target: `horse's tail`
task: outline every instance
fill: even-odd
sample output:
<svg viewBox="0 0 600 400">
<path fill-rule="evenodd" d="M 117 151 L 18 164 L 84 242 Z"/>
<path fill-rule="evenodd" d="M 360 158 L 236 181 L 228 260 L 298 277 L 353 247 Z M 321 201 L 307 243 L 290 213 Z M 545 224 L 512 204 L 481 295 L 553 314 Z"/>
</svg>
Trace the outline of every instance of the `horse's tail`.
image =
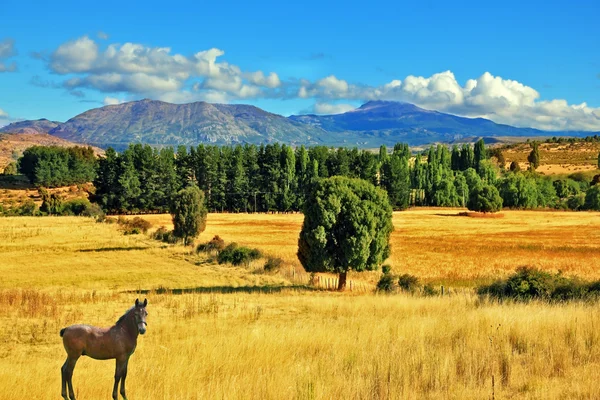
<svg viewBox="0 0 600 400">
<path fill-rule="evenodd" d="M 67 328 L 64 328 L 60 330 L 60 337 L 63 337 L 64 333 L 65 332 Z"/>
</svg>

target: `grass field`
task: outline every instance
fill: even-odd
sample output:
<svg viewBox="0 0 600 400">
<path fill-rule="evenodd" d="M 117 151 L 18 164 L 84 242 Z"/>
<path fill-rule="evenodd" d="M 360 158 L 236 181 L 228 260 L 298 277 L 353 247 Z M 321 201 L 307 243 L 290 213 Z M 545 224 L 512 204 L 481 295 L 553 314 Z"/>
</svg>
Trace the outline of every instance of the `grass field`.
<svg viewBox="0 0 600 400">
<path fill-rule="evenodd" d="M 0 218 L 0 399 L 57 399 L 60 393 L 60 369 L 65 357 L 58 331 L 66 325 L 82 322 L 109 327 L 139 297 L 149 298 L 148 330 L 131 359 L 127 382 L 129 399 L 265 399 L 400 398 L 497 399 L 600 399 L 597 371 L 600 366 L 600 310 L 597 304 L 580 303 L 558 304 L 498 304 L 479 299 L 468 288 L 446 297 L 387 296 L 352 292 L 341 294 L 296 286 L 288 274 L 258 274 L 258 263 L 246 268 L 218 266 L 180 246 L 168 246 L 141 235 L 123 236 L 114 224 L 98 224 L 89 219 L 72 217 Z M 412 210 L 394 215 L 393 255 L 390 262 L 396 272 L 410 272 L 426 280 L 452 286 L 470 286 L 508 273 L 517 266 L 527 264 L 593 279 L 600 278 L 597 258 L 600 213 L 504 212 L 504 218 L 486 219 L 458 217 L 456 210 Z M 258 247 L 270 254 L 283 257 L 291 268 L 298 268 L 294 256 L 301 215 L 211 215 L 201 242 L 219 233 L 224 239 Z M 78 399 L 110 398 L 115 363 L 81 358 L 75 370 L 74 383 Z M 351 279 L 373 282 L 379 274 L 351 275 Z M 169 223 L 168 216 L 147 216 L 157 226 Z M 181 292 L 155 291 L 159 288 L 191 290 Z"/>
</svg>

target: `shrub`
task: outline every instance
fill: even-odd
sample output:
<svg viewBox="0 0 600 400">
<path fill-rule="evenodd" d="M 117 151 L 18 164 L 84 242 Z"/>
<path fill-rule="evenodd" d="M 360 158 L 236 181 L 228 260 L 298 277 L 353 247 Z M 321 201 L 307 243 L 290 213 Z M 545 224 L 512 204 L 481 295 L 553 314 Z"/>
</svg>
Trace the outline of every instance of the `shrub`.
<svg viewBox="0 0 600 400">
<path fill-rule="evenodd" d="M 387 292 L 392 292 L 394 289 L 394 278 L 392 274 L 388 273 L 384 273 L 381 277 L 377 284 L 377 289 L 378 291 Z"/>
<path fill-rule="evenodd" d="M 267 272 L 275 272 L 279 271 L 279 270 L 284 263 L 282 259 L 278 257 L 269 257 L 265 263 L 264 266 L 264 270 Z"/>
<path fill-rule="evenodd" d="M 142 218 L 137 216 L 130 220 L 123 217 L 119 215 L 117 222 L 120 226 L 124 233 L 125 234 L 135 234 L 146 233 L 153 226 L 150 222 Z"/>
<path fill-rule="evenodd" d="M 20 205 L 15 211 L 16 211 L 16 215 L 23 216 L 35 216 L 39 215 L 39 211 L 38 207 L 33 200 L 29 199 Z"/>
<path fill-rule="evenodd" d="M 224 249 L 225 245 L 225 244 L 224 240 L 217 235 L 215 235 L 209 242 L 205 243 L 199 244 L 196 249 L 197 252 L 208 252 L 210 253 L 214 252 L 218 253 Z"/>
<path fill-rule="evenodd" d="M 252 249 L 240 246 L 236 243 L 231 243 L 224 248 L 218 255 L 217 260 L 219 264 L 230 263 L 237 266 L 243 264 L 248 265 L 252 261 L 260 258 L 262 253 L 257 249 Z"/>
<path fill-rule="evenodd" d="M 526 301 L 534 299 L 540 299 L 556 301 L 563 301 L 577 299 L 584 299 L 600 295 L 600 282 L 587 283 L 575 278 L 567 278 L 560 274 L 553 274 L 528 267 L 519 267 L 514 274 L 504 281 L 497 281 L 489 285 L 479 287 L 477 292 L 481 295 L 488 295 L 494 298 L 501 299 L 509 298 L 522 301 Z"/>
<path fill-rule="evenodd" d="M 432 284 L 429 283 L 423 286 L 423 295 L 426 296 L 437 296 L 440 294 L 439 290 L 435 288 Z"/>
<path fill-rule="evenodd" d="M 166 226 L 161 226 L 152 234 L 152 238 L 163 242 L 172 244 L 177 243 L 178 239 L 178 238 L 174 236 L 172 231 L 167 230 Z"/>
<path fill-rule="evenodd" d="M 411 293 L 416 291 L 419 285 L 419 280 L 416 276 L 408 274 L 402 274 L 398 279 L 398 285 L 400 289 L 404 291 L 411 292 Z"/>
</svg>

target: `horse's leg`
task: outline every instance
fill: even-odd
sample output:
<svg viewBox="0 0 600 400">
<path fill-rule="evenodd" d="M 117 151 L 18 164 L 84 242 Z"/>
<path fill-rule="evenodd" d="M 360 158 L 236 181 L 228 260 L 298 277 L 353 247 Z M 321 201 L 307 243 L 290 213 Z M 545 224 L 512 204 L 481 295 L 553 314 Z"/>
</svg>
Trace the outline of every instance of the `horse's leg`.
<svg viewBox="0 0 600 400">
<path fill-rule="evenodd" d="M 129 358 L 127 358 L 124 364 L 121 376 L 121 382 L 120 393 L 124 400 L 127 400 L 126 392 L 125 388 L 125 384 L 127 373 L 128 362 Z"/>
<path fill-rule="evenodd" d="M 61 387 L 62 385 L 61 396 L 62 396 L 64 400 L 69 400 L 68 396 L 67 395 L 67 382 L 66 373 L 68 362 L 68 357 L 67 359 L 61 368 Z"/>
<path fill-rule="evenodd" d="M 114 400 L 118 400 L 118 389 L 119 381 L 121 380 L 123 371 L 123 367 L 125 363 L 126 360 L 121 359 L 117 358 L 116 361 L 115 375 L 114 377 L 115 381 L 114 382 L 113 392 L 112 396 Z"/>
<path fill-rule="evenodd" d="M 66 366 L 65 373 L 65 377 L 68 385 L 69 393 L 70 400 L 75 400 L 75 396 L 73 387 L 72 378 L 74 369 L 79 356 L 75 357 L 77 358 L 72 358 L 69 356 L 65 364 Z"/>
</svg>

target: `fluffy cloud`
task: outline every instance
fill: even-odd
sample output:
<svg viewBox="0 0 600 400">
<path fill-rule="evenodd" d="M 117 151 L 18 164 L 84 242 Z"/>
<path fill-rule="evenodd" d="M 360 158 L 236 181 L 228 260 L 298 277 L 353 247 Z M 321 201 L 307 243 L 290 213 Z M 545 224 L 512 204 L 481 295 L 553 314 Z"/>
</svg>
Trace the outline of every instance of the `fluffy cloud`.
<svg viewBox="0 0 600 400">
<path fill-rule="evenodd" d="M 9 117 L 8 112 L 7 114 L 4 110 L 0 109 L 0 118 L 8 119 L 7 118 Z"/>
<path fill-rule="evenodd" d="M 15 41 L 10 38 L 6 38 L 0 42 L 0 73 L 5 72 L 15 72 L 17 69 L 17 65 L 15 61 L 8 62 L 2 61 L 17 55 L 17 51 L 15 47 Z"/>
<path fill-rule="evenodd" d="M 170 98 L 200 99 L 207 97 L 231 100 L 263 96 L 267 96 L 266 92 L 272 90 L 282 85 L 278 75 L 272 72 L 266 75 L 261 71 L 242 71 L 239 67 L 217 60 L 225 54 L 222 50 L 214 48 L 198 52 L 190 56 L 172 53 L 169 47 L 147 47 L 136 43 L 111 44 L 102 50 L 94 40 L 86 36 L 60 45 L 50 56 L 48 66 L 56 74 L 73 75 L 62 84 L 70 90 L 77 88 L 88 88 L 107 93 L 122 92 L 159 98 Z"/>
<path fill-rule="evenodd" d="M 396 79 L 378 87 L 352 85 L 331 75 L 314 83 L 302 82 L 297 93 L 299 97 L 316 99 L 320 101 L 330 99 L 363 100 L 392 100 L 409 102 L 425 108 L 470 117 L 484 117 L 499 123 L 504 123 L 521 127 L 531 127 L 546 130 L 577 130 L 600 131 L 600 108 L 593 108 L 584 103 L 577 105 L 569 104 L 564 100 L 539 101 L 540 94 L 534 89 L 519 82 L 493 75 L 487 71 L 475 79 L 469 79 L 464 85 L 460 85 L 451 71 L 446 71 L 427 77 L 409 75 L 403 80 Z"/>
<path fill-rule="evenodd" d="M 124 103 L 126 101 L 116 98 L 107 96 L 107 97 L 104 98 L 103 103 L 105 105 L 116 105 Z"/>
<path fill-rule="evenodd" d="M 440 72 L 427 77 L 410 75 L 402 79 L 394 79 L 379 86 L 373 86 L 351 83 L 333 74 L 313 81 L 297 77 L 282 80 L 276 72 L 247 71 L 223 60 L 225 53 L 222 49 L 212 48 L 187 55 L 173 53 L 170 47 L 149 47 L 134 43 L 100 45 L 88 37 L 84 36 L 61 45 L 45 59 L 52 72 L 65 76 L 60 85 L 72 93 L 86 89 L 113 94 L 130 98 L 149 97 L 172 102 L 205 101 L 223 103 L 242 99 L 275 98 L 283 99 L 302 98 L 315 100 L 314 113 L 338 113 L 354 108 L 346 103 L 373 100 L 393 100 L 410 102 L 422 107 L 463 116 L 488 118 L 496 122 L 549 130 L 581 130 L 600 131 L 600 109 L 591 107 L 584 103 L 577 105 L 569 104 L 564 100 L 540 100 L 540 94 L 534 89 L 522 83 L 485 72 L 481 76 L 459 83 L 451 71 Z M 13 54 L 14 42 L 5 40 L 0 47 L 0 54 Z M 46 83 L 38 79 L 40 86 Z"/>
<path fill-rule="evenodd" d="M 348 104 L 336 104 L 317 102 L 314 106 L 314 114 L 339 114 L 347 112 L 352 110 L 356 108 L 355 106 Z"/>
<path fill-rule="evenodd" d="M 109 39 L 109 35 L 106 33 L 102 31 L 98 31 L 97 33 L 97 37 L 100 39 L 104 40 L 108 40 Z"/>
</svg>

